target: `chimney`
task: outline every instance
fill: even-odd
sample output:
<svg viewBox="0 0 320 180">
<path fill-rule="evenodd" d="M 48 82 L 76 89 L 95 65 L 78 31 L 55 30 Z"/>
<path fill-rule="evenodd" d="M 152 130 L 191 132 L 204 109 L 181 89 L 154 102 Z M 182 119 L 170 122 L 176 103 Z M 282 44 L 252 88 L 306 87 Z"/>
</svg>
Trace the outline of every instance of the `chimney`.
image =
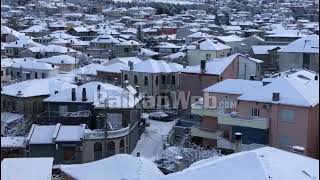
<svg viewBox="0 0 320 180">
<path fill-rule="evenodd" d="M 133 62 L 131 61 L 128 62 L 129 68 L 131 70 L 133 70 Z"/>
<path fill-rule="evenodd" d="M 72 92 L 71 93 L 72 97 L 72 101 L 76 101 L 76 93 L 75 88 L 72 88 Z"/>
<path fill-rule="evenodd" d="M 318 81 L 318 76 L 316 75 L 314 79 L 316 81 Z"/>
<path fill-rule="evenodd" d="M 235 153 L 240 152 L 241 152 L 242 138 L 242 133 L 238 132 L 236 132 L 235 135 L 235 148 L 234 149 Z"/>
<path fill-rule="evenodd" d="M 86 88 L 83 88 L 82 91 L 82 101 L 87 101 L 86 90 Z"/>
<path fill-rule="evenodd" d="M 183 162 L 182 164 L 183 157 L 181 156 L 176 156 L 175 159 L 175 170 L 178 171 L 182 171 L 183 169 Z"/>
<path fill-rule="evenodd" d="M 139 157 L 140 157 L 140 152 L 137 152 L 136 156 Z"/>
<path fill-rule="evenodd" d="M 137 91 L 136 96 L 139 96 L 140 92 L 139 91 L 139 86 L 135 86 L 136 90 Z"/>
<path fill-rule="evenodd" d="M 58 91 L 54 91 L 54 94 L 58 94 Z"/>
<path fill-rule="evenodd" d="M 305 152 L 305 148 L 300 146 L 293 146 L 292 148 L 292 152 L 298 154 L 302 155 L 306 155 Z"/>
<path fill-rule="evenodd" d="M 206 71 L 206 60 L 201 60 L 200 65 L 200 67 L 201 73 L 205 73 Z"/>
<path fill-rule="evenodd" d="M 50 65 L 53 67 L 51 68 L 54 68 L 54 64 Z"/>
<path fill-rule="evenodd" d="M 280 93 L 276 92 L 274 92 L 272 97 L 272 101 L 279 101 L 280 99 Z"/>
</svg>

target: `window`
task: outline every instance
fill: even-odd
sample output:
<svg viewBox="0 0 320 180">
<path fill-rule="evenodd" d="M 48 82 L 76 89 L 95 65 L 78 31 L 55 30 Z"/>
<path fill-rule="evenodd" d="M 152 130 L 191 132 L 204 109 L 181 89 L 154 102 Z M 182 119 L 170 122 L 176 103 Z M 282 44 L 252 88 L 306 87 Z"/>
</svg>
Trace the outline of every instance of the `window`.
<svg viewBox="0 0 320 180">
<path fill-rule="evenodd" d="M 20 72 L 17 72 L 17 77 L 20 78 Z"/>
<path fill-rule="evenodd" d="M 128 48 L 124 48 L 124 52 L 129 52 L 131 50 Z"/>
<path fill-rule="evenodd" d="M 206 54 L 206 59 L 208 60 L 209 58 L 210 60 L 211 54 Z"/>
<path fill-rule="evenodd" d="M 98 142 L 97 141 L 94 145 L 94 159 L 97 160 L 102 159 L 102 143 Z"/>
<path fill-rule="evenodd" d="M 45 77 L 45 73 L 42 73 L 42 79 L 46 78 Z"/>
<path fill-rule="evenodd" d="M 64 150 L 64 160 L 67 161 L 75 159 L 75 153 L 76 155 L 75 148 L 76 147 L 65 147 L 63 148 Z"/>
<path fill-rule="evenodd" d="M 107 155 L 108 157 L 114 155 L 115 155 L 115 143 L 112 141 L 110 141 L 107 145 Z"/>
<path fill-rule="evenodd" d="M 304 53 L 303 56 L 303 68 L 309 69 L 310 65 L 310 54 L 308 54 Z"/>
<path fill-rule="evenodd" d="M 38 79 L 38 74 L 39 73 L 35 72 L 35 79 Z"/>
<path fill-rule="evenodd" d="M 120 150 L 120 153 L 125 153 L 125 143 L 123 139 L 120 141 L 120 148 L 119 146 Z"/>
<path fill-rule="evenodd" d="M 174 74 L 172 77 L 172 83 L 174 86 L 175 83 L 175 79 L 176 81 Z"/>
<path fill-rule="evenodd" d="M 138 84 L 138 78 L 135 74 L 134 76 L 134 83 L 137 84 Z"/>
<path fill-rule="evenodd" d="M 162 82 L 162 84 L 166 84 L 166 76 L 164 75 L 161 76 Z"/>
<path fill-rule="evenodd" d="M 148 84 L 148 77 L 146 75 L 144 78 L 144 85 L 147 86 Z"/>
<path fill-rule="evenodd" d="M 156 82 L 155 82 L 157 86 L 159 83 L 159 78 L 160 77 L 156 76 Z"/>
<path fill-rule="evenodd" d="M 27 73 L 26 75 L 26 79 L 30 79 L 31 77 L 30 78 L 30 73 Z"/>
<path fill-rule="evenodd" d="M 124 81 L 128 80 L 128 74 L 124 74 Z"/>
<path fill-rule="evenodd" d="M 6 71 L 6 75 L 9 75 L 10 73 L 9 69 L 4 70 Z"/>
<path fill-rule="evenodd" d="M 1 78 L 4 74 L 3 71 L 1 71 Z"/>
<path fill-rule="evenodd" d="M 280 110 L 279 113 L 279 120 L 283 122 L 295 122 L 295 113 L 294 111 L 284 110 Z"/>
<path fill-rule="evenodd" d="M 280 136 L 279 140 L 280 146 L 281 146 L 285 148 L 291 148 L 294 144 L 294 143 L 293 139 L 287 136 Z"/>
<path fill-rule="evenodd" d="M 118 113 L 107 113 L 107 123 L 108 129 L 115 130 L 121 129 L 123 127 L 122 124 L 122 114 Z"/>
<path fill-rule="evenodd" d="M 66 113 L 67 111 L 68 113 L 68 106 L 66 105 L 60 105 L 59 107 L 59 111 L 60 115 L 62 115 Z"/>
<path fill-rule="evenodd" d="M 259 108 L 252 108 L 252 116 L 258 117 L 259 116 L 260 116 Z"/>
</svg>

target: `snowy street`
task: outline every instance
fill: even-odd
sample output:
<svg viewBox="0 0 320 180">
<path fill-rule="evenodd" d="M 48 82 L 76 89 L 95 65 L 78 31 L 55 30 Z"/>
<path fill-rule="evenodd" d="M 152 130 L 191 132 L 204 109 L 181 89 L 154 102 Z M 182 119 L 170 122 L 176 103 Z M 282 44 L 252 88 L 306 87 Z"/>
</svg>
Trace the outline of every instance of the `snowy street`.
<svg viewBox="0 0 320 180">
<path fill-rule="evenodd" d="M 141 156 L 150 159 L 152 159 L 160 153 L 161 153 L 163 149 L 162 144 L 163 144 L 162 140 L 162 136 L 164 135 L 168 135 L 168 134 L 173 127 L 173 126 L 176 122 L 177 121 L 168 122 L 164 122 L 152 120 L 150 120 L 148 118 L 147 122 L 150 122 L 150 126 L 146 128 L 145 132 L 141 135 L 141 137 L 132 153 L 131 154 L 135 156 L 136 156 L 137 152 L 140 152 Z"/>
</svg>

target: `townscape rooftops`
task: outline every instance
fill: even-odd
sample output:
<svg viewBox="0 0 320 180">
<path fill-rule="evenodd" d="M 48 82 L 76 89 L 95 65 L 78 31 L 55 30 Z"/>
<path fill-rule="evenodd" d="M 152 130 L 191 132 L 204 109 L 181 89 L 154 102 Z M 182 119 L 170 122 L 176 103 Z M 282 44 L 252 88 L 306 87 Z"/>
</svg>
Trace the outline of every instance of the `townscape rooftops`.
<svg viewBox="0 0 320 180">
<path fill-rule="evenodd" d="M 157 60 L 150 59 L 143 61 L 134 65 L 134 67 L 132 71 L 137 72 L 156 73 L 168 73 L 177 72 L 181 70 L 182 70 L 183 66 L 179 64 L 173 63 L 168 63 L 164 61 L 160 60 Z"/>
<path fill-rule="evenodd" d="M 245 93 L 250 93 L 251 90 L 255 91 L 256 88 L 262 87 L 262 83 L 261 81 L 257 81 L 238 79 L 227 79 L 223 81 L 204 89 L 204 92 L 212 92 L 217 93 L 230 94 L 241 95 Z"/>
</svg>

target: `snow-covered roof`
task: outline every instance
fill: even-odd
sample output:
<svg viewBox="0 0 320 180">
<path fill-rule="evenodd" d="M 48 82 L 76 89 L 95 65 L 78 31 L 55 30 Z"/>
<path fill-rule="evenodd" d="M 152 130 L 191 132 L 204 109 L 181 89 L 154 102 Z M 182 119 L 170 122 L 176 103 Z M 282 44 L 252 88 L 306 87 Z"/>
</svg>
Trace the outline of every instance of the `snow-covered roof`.
<svg viewBox="0 0 320 180">
<path fill-rule="evenodd" d="M 56 55 L 58 56 L 53 56 L 46 58 L 39 59 L 36 61 L 39 61 L 52 64 L 76 64 L 77 61 L 78 63 L 78 59 L 75 59 L 74 57 L 67 55 Z"/>
<path fill-rule="evenodd" d="M 16 37 L 23 36 L 26 34 L 22 33 L 21 33 L 13 29 L 6 26 L 1 26 L 1 34 L 11 34 Z"/>
<path fill-rule="evenodd" d="M 111 59 L 111 60 L 104 63 L 103 64 L 103 65 L 107 65 L 115 63 L 122 63 L 128 65 L 130 60 L 133 64 L 136 64 L 142 62 L 142 60 L 140 58 L 136 57 L 116 57 L 118 58 Z"/>
<path fill-rule="evenodd" d="M 164 59 L 174 60 L 177 59 L 182 58 L 186 56 L 186 53 L 182 52 L 179 52 L 175 53 L 162 57 Z"/>
<path fill-rule="evenodd" d="M 149 49 L 143 48 L 142 47 L 139 53 L 139 55 L 151 56 L 155 56 L 159 54 L 158 52 L 153 51 Z"/>
<path fill-rule="evenodd" d="M 32 126 L 27 138 L 27 142 L 30 144 L 52 144 L 56 142 L 62 142 L 60 141 L 69 142 L 76 142 L 81 141 L 82 138 L 85 130 L 85 124 L 75 125 L 62 125 L 58 123 L 59 124 L 53 125 L 32 125 Z"/>
<path fill-rule="evenodd" d="M 30 180 L 51 180 L 52 176 L 53 158 L 51 157 L 49 158 L 6 158 L 1 161 L 1 179 L 6 180 Z"/>
<path fill-rule="evenodd" d="M 122 70 L 129 70 L 129 66 L 123 63 L 116 63 L 112 64 L 106 65 L 104 69 L 100 69 L 97 71 L 106 72 L 117 73 L 121 73 Z"/>
<path fill-rule="evenodd" d="M 104 35 L 97 36 L 96 38 L 90 41 L 90 42 L 99 43 L 106 43 L 110 44 L 108 43 L 112 44 L 110 43 L 116 44 L 120 42 L 119 40 L 108 34 L 104 34 Z"/>
<path fill-rule="evenodd" d="M 286 46 L 280 49 L 279 52 L 283 52 L 300 53 L 315 53 L 319 54 L 319 36 L 317 35 L 309 35 L 296 40 L 292 42 Z"/>
<path fill-rule="evenodd" d="M 236 42 L 241 41 L 244 39 L 236 35 L 230 35 L 228 36 L 216 36 L 215 38 L 223 42 L 227 42 L 225 43 L 230 42 Z"/>
<path fill-rule="evenodd" d="M 319 80 L 309 79 L 302 77 L 296 77 L 292 78 L 282 77 L 277 78 L 273 80 L 268 84 L 259 88 L 256 88 L 254 92 L 246 93 L 237 98 L 239 100 L 248 101 L 261 102 L 278 104 L 298 106 L 307 107 L 313 107 L 319 103 Z M 273 93 L 280 93 L 280 101 L 273 101 L 272 99 Z"/>
<path fill-rule="evenodd" d="M 182 70 L 183 66 L 179 64 L 173 63 L 168 63 L 164 61 L 160 60 L 157 60 L 150 59 L 143 61 L 134 65 L 134 67 L 132 71 L 137 72 L 156 73 L 166 73 L 177 72 L 181 70 Z"/>
<path fill-rule="evenodd" d="M 60 168 L 62 171 L 73 178 L 80 180 L 86 180 L 90 179 L 95 180 L 102 179 L 123 180 L 121 179 L 132 180 L 153 180 L 159 177 L 164 176 L 163 174 L 157 167 L 154 163 L 142 157 L 135 157 L 130 155 L 122 154 L 118 154 L 104 159 L 88 163 L 83 164 L 65 165 L 61 165 Z M 121 167 L 121 169 L 118 168 Z"/>
<path fill-rule="evenodd" d="M 242 94 L 250 92 L 251 90 L 255 90 L 257 88 L 262 87 L 262 83 L 261 81 L 257 81 L 238 79 L 226 79 L 207 88 L 202 91 L 207 92 L 211 92 L 218 93 L 231 94 L 242 95 Z"/>
<path fill-rule="evenodd" d="M 200 32 L 197 32 L 193 33 L 187 36 L 187 37 L 192 38 L 209 38 L 213 37 L 213 36 L 206 33 Z"/>
<path fill-rule="evenodd" d="M 100 64 L 93 63 L 88 65 L 87 65 L 74 70 L 72 72 L 78 75 L 92 75 L 96 76 L 97 75 L 97 71 L 100 70 L 102 71 L 107 68 L 104 65 Z"/>
<path fill-rule="evenodd" d="M 139 101 L 141 97 L 135 97 L 134 93 L 130 92 L 130 91 L 117 86 L 112 85 L 107 83 L 103 83 L 95 81 L 92 81 L 75 88 L 76 93 L 76 97 L 75 101 L 72 101 L 72 90 L 70 89 L 65 90 L 57 94 L 55 94 L 43 100 L 45 102 L 66 102 L 85 103 L 89 103 L 93 104 L 96 108 L 100 107 L 123 108 L 131 108 L 135 106 Z M 86 96 L 87 100 L 82 102 L 82 92 L 84 87 L 86 90 Z M 98 85 L 100 85 L 100 93 L 98 90 Z"/>
<path fill-rule="evenodd" d="M 45 31 L 49 31 L 50 30 L 42 26 L 38 25 L 33 25 L 35 26 L 32 26 L 28 28 L 21 31 L 23 33 L 37 33 Z"/>
<path fill-rule="evenodd" d="M 206 63 L 206 71 L 203 73 L 206 74 L 217 75 L 221 75 L 224 71 L 235 59 L 237 55 L 232 55 L 228 57 L 218 58 L 216 58 L 207 62 Z M 181 72 L 188 73 L 201 73 L 201 69 L 200 65 L 195 65 L 193 66 L 188 66 L 185 68 L 181 70 Z"/>
<path fill-rule="evenodd" d="M 22 120 L 24 116 L 25 115 L 17 113 L 5 112 L 1 112 L 1 122 L 3 123 L 7 123 L 7 124 L 12 122 Z"/>
<path fill-rule="evenodd" d="M 35 47 L 31 47 L 27 49 L 31 51 L 32 52 L 38 52 L 42 53 L 46 52 L 63 53 L 67 53 L 78 52 L 76 51 L 71 48 L 69 48 L 62 46 L 51 44 L 52 45 L 45 46 Z"/>
<path fill-rule="evenodd" d="M 253 53 L 253 54 L 260 55 L 265 55 L 269 54 L 269 50 L 272 50 L 276 48 L 281 48 L 285 46 L 268 45 L 254 45 L 252 46 L 251 46 Z"/>
<path fill-rule="evenodd" d="M 25 148 L 26 146 L 25 141 L 25 137 L 1 137 L 1 148 Z"/>
<path fill-rule="evenodd" d="M 180 172 L 174 173 L 159 178 L 156 180 L 193 180 L 197 179 L 206 180 L 212 180 L 212 178 L 222 180 L 274 180 L 302 180 L 319 179 L 319 161 L 315 159 L 285 151 L 270 147 L 264 147 L 255 150 L 231 154 L 217 159 L 215 158 L 205 160 L 199 163 L 195 163 L 188 168 Z"/>
<path fill-rule="evenodd" d="M 135 45 L 135 46 L 142 45 L 138 42 L 133 40 L 127 40 L 129 41 L 124 41 L 119 43 L 118 45 L 130 46 Z"/>
<path fill-rule="evenodd" d="M 187 49 L 197 49 L 197 43 L 199 46 L 199 50 L 216 51 L 228 49 L 231 49 L 231 47 L 216 41 L 217 40 L 208 39 L 204 39 L 206 40 L 202 40 L 198 42 L 191 44 L 187 46 Z"/>
<path fill-rule="evenodd" d="M 76 87 L 76 85 L 75 85 L 61 81 L 52 79 L 36 79 L 32 80 L 29 80 L 6 86 L 3 86 L 2 89 L 1 94 L 18 97 L 27 97 L 48 95 L 53 94 L 57 91 L 65 90 L 66 89 Z"/>
<path fill-rule="evenodd" d="M 47 70 L 49 71 L 52 70 L 60 68 L 57 66 L 55 66 L 45 62 L 33 61 L 35 60 L 24 59 L 26 60 L 22 61 L 12 64 L 12 68 L 19 68 L 31 70 Z"/>
</svg>

